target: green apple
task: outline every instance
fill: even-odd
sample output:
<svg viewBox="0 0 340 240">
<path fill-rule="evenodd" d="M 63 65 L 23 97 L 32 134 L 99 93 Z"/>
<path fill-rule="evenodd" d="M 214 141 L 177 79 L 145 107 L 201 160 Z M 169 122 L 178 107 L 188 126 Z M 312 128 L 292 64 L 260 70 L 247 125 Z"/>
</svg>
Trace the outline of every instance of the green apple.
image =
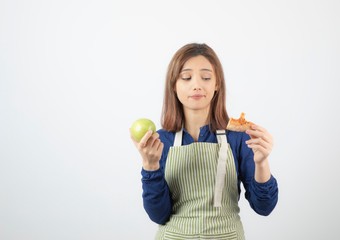
<svg viewBox="0 0 340 240">
<path fill-rule="evenodd" d="M 145 118 L 141 118 L 132 123 L 131 128 L 130 128 L 132 136 L 138 143 L 146 133 L 147 131 L 151 130 L 154 132 L 156 131 L 156 127 L 154 123 L 149 119 Z"/>
</svg>

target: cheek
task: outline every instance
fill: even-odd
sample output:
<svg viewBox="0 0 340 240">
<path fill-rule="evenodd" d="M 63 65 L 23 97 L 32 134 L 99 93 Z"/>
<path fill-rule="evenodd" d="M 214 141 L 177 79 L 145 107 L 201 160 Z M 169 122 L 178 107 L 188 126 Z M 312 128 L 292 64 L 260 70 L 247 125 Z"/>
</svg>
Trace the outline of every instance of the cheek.
<svg viewBox="0 0 340 240">
<path fill-rule="evenodd" d="M 216 88 L 216 85 L 214 84 L 208 84 L 205 86 L 205 90 L 210 94 L 214 92 L 215 92 Z"/>
<path fill-rule="evenodd" d="M 175 87 L 175 91 L 177 95 L 182 95 L 185 91 L 183 84 L 177 83 L 176 83 Z"/>
<path fill-rule="evenodd" d="M 214 96 L 216 92 L 216 87 L 210 87 L 208 91 L 207 90 L 207 95 L 209 99 L 210 102 Z"/>
<path fill-rule="evenodd" d="M 185 99 L 185 98 L 184 94 L 180 91 L 178 92 L 177 90 L 177 95 L 176 93 L 177 97 L 182 104 L 183 102 Z"/>
<path fill-rule="evenodd" d="M 183 92 L 183 88 L 179 87 L 177 87 L 176 90 L 176 95 L 179 101 L 183 104 L 186 99 L 186 95 L 184 90 Z"/>
</svg>

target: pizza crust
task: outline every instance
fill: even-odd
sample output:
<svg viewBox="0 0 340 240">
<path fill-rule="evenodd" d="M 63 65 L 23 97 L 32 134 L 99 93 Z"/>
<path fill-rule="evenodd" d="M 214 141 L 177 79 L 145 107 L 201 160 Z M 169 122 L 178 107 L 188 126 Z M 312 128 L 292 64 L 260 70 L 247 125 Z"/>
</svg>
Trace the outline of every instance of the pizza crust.
<svg viewBox="0 0 340 240">
<path fill-rule="evenodd" d="M 227 127 L 226 129 L 231 131 L 244 132 L 252 127 L 250 126 L 254 124 L 254 123 L 245 120 L 245 115 L 242 111 L 240 118 L 238 119 L 230 118 L 229 123 L 228 121 Z"/>
</svg>

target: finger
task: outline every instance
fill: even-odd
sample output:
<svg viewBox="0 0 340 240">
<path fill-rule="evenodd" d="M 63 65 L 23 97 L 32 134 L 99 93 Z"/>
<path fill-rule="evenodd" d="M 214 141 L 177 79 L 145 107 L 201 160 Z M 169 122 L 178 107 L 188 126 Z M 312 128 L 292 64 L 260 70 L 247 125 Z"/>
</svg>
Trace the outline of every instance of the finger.
<svg viewBox="0 0 340 240">
<path fill-rule="evenodd" d="M 163 145 L 159 139 L 156 139 L 153 145 L 151 146 L 150 144 L 142 150 L 149 159 L 158 160 L 160 159 L 162 153 L 163 147 Z"/>
<path fill-rule="evenodd" d="M 256 139 L 255 141 L 251 140 L 251 142 L 249 142 L 248 141 L 247 146 L 255 151 L 260 151 L 264 154 L 269 154 L 272 150 L 272 144 L 269 144 L 266 142 L 265 141 Z"/>
<path fill-rule="evenodd" d="M 247 146 L 253 150 L 255 152 L 253 153 L 258 152 L 262 153 L 262 155 L 267 156 L 268 156 L 270 152 L 269 150 L 265 148 L 260 145 L 255 145 L 255 144 L 253 145 L 252 145 Z"/>
<path fill-rule="evenodd" d="M 161 158 L 164 146 L 164 145 L 161 141 L 160 144 L 158 146 L 157 151 L 159 155 L 159 160 Z"/>
<path fill-rule="evenodd" d="M 159 138 L 159 134 L 156 132 L 155 132 L 151 135 L 155 138 Z"/>
<path fill-rule="evenodd" d="M 156 150 L 157 150 L 158 145 L 160 141 L 158 138 L 156 139 L 152 136 L 151 136 L 148 141 L 147 143 L 147 147 L 148 146 L 153 149 Z"/>
<path fill-rule="evenodd" d="M 161 139 L 157 139 L 155 142 L 154 147 L 157 153 L 162 154 L 163 149 L 164 145 L 160 140 Z"/>
<path fill-rule="evenodd" d="M 269 143 L 268 143 L 262 139 L 260 138 L 255 138 L 257 139 L 253 139 L 246 141 L 247 146 L 252 148 L 257 147 L 258 147 L 258 146 L 263 148 L 270 152 L 272 148 L 272 145 Z"/>
<path fill-rule="evenodd" d="M 253 130 L 247 130 L 246 132 L 250 137 L 252 139 L 262 138 L 263 139 L 267 142 L 270 142 L 270 138 L 265 134 L 261 132 Z"/>
<path fill-rule="evenodd" d="M 158 149 L 156 149 L 162 153 L 163 151 L 164 145 L 160 140 L 160 144 L 158 145 Z"/>
<path fill-rule="evenodd" d="M 256 130 L 263 132 L 267 132 L 267 130 L 263 127 L 259 125 L 255 124 L 253 124 L 252 126 L 251 124 L 251 129 Z"/>
<path fill-rule="evenodd" d="M 249 127 L 251 128 L 249 129 L 245 132 L 249 132 L 253 133 L 257 131 L 257 132 L 261 132 L 267 134 L 268 132 L 265 128 L 259 125 L 253 124 Z"/>
<path fill-rule="evenodd" d="M 265 129 L 261 128 L 260 130 L 260 128 L 255 130 L 248 129 L 246 132 L 252 139 L 257 138 L 261 138 L 265 140 L 265 141 L 269 143 L 272 142 L 272 137 Z"/>
<path fill-rule="evenodd" d="M 147 144 L 147 142 L 152 135 L 153 133 L 153 131 L 151 130 L 147 131 L 146 133 L 142 138 L 139 143 L 139 144 L 141 147 L 145 147 Z"/>
<path fill-rule="evenodd" d="M 156 132 L 152 134 L 148 140 L 147 139 L 146 145 L 149 145 L 153 147 L 154 146 L 156 141 L 159 140 L 159 134 Z"/>
</svg>

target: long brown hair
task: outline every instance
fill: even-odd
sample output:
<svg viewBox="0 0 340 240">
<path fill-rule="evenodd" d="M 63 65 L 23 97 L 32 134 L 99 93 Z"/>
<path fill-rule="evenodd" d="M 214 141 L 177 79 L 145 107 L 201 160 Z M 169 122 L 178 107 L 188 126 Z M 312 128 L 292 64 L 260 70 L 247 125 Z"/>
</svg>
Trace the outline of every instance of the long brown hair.
<svg viewBox="0 0 340 240">
<path fill-rule="evenodd" d="M 222 66 L 220 61 L 213 49 L 206 44 L 190 43 L 180 48 L 174 55 L 168 66 L 166 77 L 164 99 L 161 120 L 162 128 L 168 131 L 178 132 L 181 129 L 184 123 L 184 113 L 182 103 L 179 101 L 175 92 L 175 84 L 186 61 L 193 57 L 201 55 L 207 59 L 213 67 L 215 72 L 216 78 L 217 90 L 212 100 L 211 101 L 210 112 L 208 117 L 210 130 L 215 131 L 218 129 L 225 129 L 229 120 L 228 113 L 227 115 L 225 100 L 226 102 L 225 80 Z"/>
</svg>

